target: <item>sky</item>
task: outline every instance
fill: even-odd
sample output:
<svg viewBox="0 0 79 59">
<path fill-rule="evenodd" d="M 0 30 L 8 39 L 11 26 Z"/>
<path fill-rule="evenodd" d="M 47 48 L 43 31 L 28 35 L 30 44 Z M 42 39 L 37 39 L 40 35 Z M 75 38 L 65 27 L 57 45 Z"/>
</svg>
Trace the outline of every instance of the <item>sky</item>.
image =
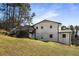
<svg viewBox="0 0 79 59">
<path fill-rule="evenodd" d="M 79 25 L 79 3 L 31 3 L 31 13 L 34 12 L 35 12 L 36 16 L 33 18 L 33 22 L 34 24 L 41 21 L 45 19 L 54 21 L 62 23 L 62 24 L 67 26 L 72 25 Z"/>
</svg>

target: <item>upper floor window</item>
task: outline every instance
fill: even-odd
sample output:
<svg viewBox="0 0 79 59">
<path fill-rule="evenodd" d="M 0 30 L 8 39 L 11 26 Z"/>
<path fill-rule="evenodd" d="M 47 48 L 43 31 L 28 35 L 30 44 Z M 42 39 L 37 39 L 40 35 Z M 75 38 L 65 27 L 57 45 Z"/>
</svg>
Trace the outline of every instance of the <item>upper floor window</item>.
<svg viewBox="0 0 79 59">
<path fill-rule="evenodd" d="M 52 28 L 52 25 L 50 25 L 50 28 Z"/>
<path fill-rule="evenodd" d="M 35 28 L 38 29 L 38 27 Z"/>
<path fill-rule="evenodd" d="M 62 38 L 66 38 L 66 34 L 62 34 Z"/>
<path fill-rule="evenodd" d="M 53 38 L 53 34 L 50 34 L 49 37 L 52 38 Z"/>
<path fill-rule="evenodd" d="M 43 26 L 41 26 L 41 29 L 43 29 Z"/>
</svg>

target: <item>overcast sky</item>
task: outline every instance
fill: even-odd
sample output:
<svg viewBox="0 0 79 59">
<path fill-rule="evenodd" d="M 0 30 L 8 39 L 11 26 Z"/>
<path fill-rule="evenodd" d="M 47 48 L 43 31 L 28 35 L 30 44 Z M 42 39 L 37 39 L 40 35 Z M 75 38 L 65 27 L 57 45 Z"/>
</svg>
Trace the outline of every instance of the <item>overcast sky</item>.
<svg viewBox="0 0 79 59">
<path fill-rule="evenodd" d="M 31 12 L 35 12 L 36 14 L 36 15 L 33 20 L 33 23 L 36 23 L 45 19 L 59 22 L 64 24 L 65 25 L 72 25 L 70 24 L 75 25 L 79 25 L 79 4 L 77 3 L 75 4 L 71 3 L 67 4 L 69 3 L 31 3 Z"/>
</svg>

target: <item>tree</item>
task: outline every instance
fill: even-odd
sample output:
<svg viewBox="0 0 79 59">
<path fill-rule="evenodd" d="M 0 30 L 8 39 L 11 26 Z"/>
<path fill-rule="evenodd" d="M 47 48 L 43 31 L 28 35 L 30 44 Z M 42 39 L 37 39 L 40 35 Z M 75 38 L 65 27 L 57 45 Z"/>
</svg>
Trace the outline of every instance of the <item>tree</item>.
<svg viewBox="0 0 79 59">
<path fill-rule="evenodd" d="M 32 20 L 35 15 L 35 13 L 30 14 L 31 8 L 30 9 L 30 4 L 23 4 L 23 8 L 19 10 L 21 11 L 20 14 L 22 19 L 21 23 L 24 22 L 25 24 L 23 25 L 29 25 L 29 27 L 32 23 Z M 27 7 L 26 8 L 26 6 L 27 6 Z M 27 12 L 26 13 L 26 11 L 27 11 Z"/>
<path fill-rule="evenodd" d="M 66 26 L 62 26 L 61 29 L 62 30 L 66 30 Z"/>
<path fill-rule="evenodd" d="M 72 34 L 73 36 L 75 32 L 74 31 L 74 26 L 72 25 L 70 25 L 70 30 L 72 30 Z"/>
<path fill-rule="evenodd" d="M 76 32 L 75 37 L 78 38 L 78 34 L 79 26 L 76 25 L 75 28 Z"/>
<path fill-rule="evenodd" d="M 72 25 L 70 25 L 70 29 L 72 32 L 72 36 L 73 38 L 75 33 L 74 26 Z"/>
<path fill-rule="evenodd" d="M 35 13 L 30 14 L 31 8 L 30 9 L 30 4 L 28 3 L 14 3 L 16 4 L 12 3 L 4 3 L 0 4 L 0 11 L 3 12 L 4 18 L 3 16 L 4 22 L 3 20 L 4 27 L 3 25 L 4 29 L 9 30 L 10 27 L 11 29 L 17 26 L 20 26 L 22 23 L 27 22 L 25 23 L 30 25 L 32 23 L 32 19 L 35 15 Z"/>
<path fill-rule="evenodd" d="M 75 29 L 73 25 L 71 25 L 69 26 L 71 31 L 72 31 L 71 36 L 71 40 L 72 44 L 74 44 L 75 38 Z"/>
</svg>

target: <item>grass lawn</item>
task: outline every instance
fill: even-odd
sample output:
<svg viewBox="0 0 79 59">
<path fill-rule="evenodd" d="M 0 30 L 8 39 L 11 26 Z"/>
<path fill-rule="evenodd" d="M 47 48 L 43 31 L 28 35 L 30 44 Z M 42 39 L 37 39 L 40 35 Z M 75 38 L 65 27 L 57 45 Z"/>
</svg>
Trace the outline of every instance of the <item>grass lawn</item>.
<svg viewBox="0 0 79 59">
<path fill-rule="evenodd" d="M 53 42 L 44 42 L 37 40 L 30 39 L 26 38 L 14 38 L 3 35 L 0 35 L 0 55 L 4 55 L 5 56 L 6 55 L 13 56 L 11 55 L 16 56 L 20 56 L 18 55 L 22 56 L 26 55 L 24 56 L 32 56 L 30 55 L 35 56 L 44 56 L 42 55 L 46 56 L 59 55 L 79 55 L 79 47 L 71 46 L 69 46 L 57 43 Z"/>
</svg>

